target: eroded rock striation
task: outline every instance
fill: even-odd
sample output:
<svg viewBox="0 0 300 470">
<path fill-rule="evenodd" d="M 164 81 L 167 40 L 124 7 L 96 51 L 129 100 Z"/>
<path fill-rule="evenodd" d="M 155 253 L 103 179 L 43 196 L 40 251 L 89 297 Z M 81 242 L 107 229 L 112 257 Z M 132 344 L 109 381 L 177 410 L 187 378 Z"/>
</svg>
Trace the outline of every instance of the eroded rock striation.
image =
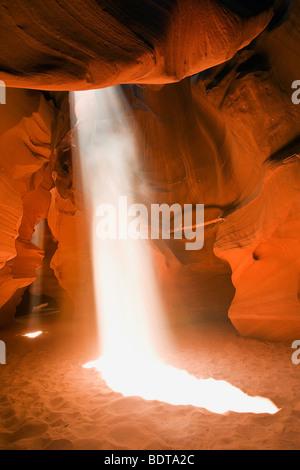
<svg viewBox="0 0 300 470">
<path fill-rule="evenodd" d="M 0 63 L 1 77 L 8 86 L 54 90 L 74 90 L 105 87 L 125 83 L 166 83 L 176 81 L 228 60 L 239 50 L 251 42 L 269 23 L 274 13 L 274 2 L 270 0 L 261 2 L 246 2 L 246 8 L 239 8 L 238 2 L 219 0 L 130 0 L 124 4 L 124 0 L 88 0 L 75 2 L 70 0 L 44 2 L 31 0 L 12 2 L 1 0 L 0 11 L 2 53 Z"/>
<path fill-rule="evenodd" d="M 84 205 L 80 179 L 73 161 L 76 150 L 72 136 L 68 95 L 62 91 L 97 88 L 120 84 L 123 101 L 131 121 L 139 162 L 136 178 L 147 182 L 147 191 L 139 201 L 147 205 L 153 203 L 205 203 L 205 221 L 220 220 L 205 229 L 205 247 L 200 252 L 187 252 L 181 240 L 159 241 L 152 247 L 159 282 L 167 310 L 176 321 L 226 317 L 228 313 L 233 324 L 242 335 L 274 340 L 293 339 L 300 334 L 299 271 L 300 258 L 299 233 L 299 135 L 300 109 L 291 102 L 291 83 L 300 77 L 298 45 L 300 41 L 299 2 L 290 5 L 289 1 L 238 2 L 227 0 L 130 1 L 125 7 L 122 1 L 42 2 L 38 1 L 14 4 L 4 1 L 0 2 L 1 34 L 7 38 L 0 61 L 0 78 L 12 87 L 32 88 L 37 91 L 8 88 L 6 105 L 0 107 L 0 256 L 0 324 L 10 319 L 25 287 L 32 283 L 43 256 L 42 250 L 31 243 L 34 228 L 40 220 L 46 218 L 57 247 L 51 265 L 57 279 L 79 310 L 91 301 L 93 287 L 88 209 Z"/>
</svg>

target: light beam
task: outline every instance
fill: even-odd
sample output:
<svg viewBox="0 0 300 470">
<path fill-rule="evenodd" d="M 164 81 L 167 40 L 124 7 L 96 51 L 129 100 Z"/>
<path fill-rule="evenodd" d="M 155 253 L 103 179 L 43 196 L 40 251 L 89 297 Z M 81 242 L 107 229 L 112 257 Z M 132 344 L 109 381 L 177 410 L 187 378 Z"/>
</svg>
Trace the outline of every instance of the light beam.
<svg viewBox="0 0 300 470">
<path fill-rule="evenodd" d="M 161 351 L 169 342 L 163 318 L 163 312 L 151 256 L 151 246 L 147 240 L 132 240 L 122 236 L 112 240 L 98 240 L 93 229 L 93 248 L 95 291 L 102 351 L 102 357 L 97 361 L 85 365 L 84 368 L 95 368 L 101 372 L 103 378 L 111 389 L 126 396 L 139 396 L 147 400 L 157 400 L 175 405 L 190 405 L 221 414 L 230 411 L 245 413 L 275 413 L 279 410 L 270 400 L 260 397 L 250 397 L 237 388 L 224 381 L 198 379 L 184 371 L 163 363 L 160 357 Z M 126 195 L 132 203 L 141 188 L 145 194 L 147 186 L 145 181 L 142 188 L 137 186 L 139 167 L 130 119 L 119 88 L 115 87 L 100 90 L 77 92 L 71 95 L 78 121 L 76 125 L 80 150 L 81 175 L 86 203 L 94 216 L 92 222 L 94 229 L 96 225 L 95 215 L 100 204 L 113 204 L 116 208 L 121 197 Z M 125 221 L 119 220 L 120 228 L 124 227 Z M 222 221 L 218 219 L 213 223 Z"/>
</svg>

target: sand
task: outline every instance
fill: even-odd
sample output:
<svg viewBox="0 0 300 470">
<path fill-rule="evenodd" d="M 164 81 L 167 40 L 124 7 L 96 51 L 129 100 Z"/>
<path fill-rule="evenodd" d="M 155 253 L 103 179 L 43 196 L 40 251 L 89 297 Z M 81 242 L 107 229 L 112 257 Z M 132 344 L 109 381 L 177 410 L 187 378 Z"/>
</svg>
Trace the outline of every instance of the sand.
<svg viewBox="0 0 300 470">
<path fill-rule="evenodd" d="M 262 415 L 230 413 L 220 415 L 190 406 L 174 406 L 159 402 L 146 401 L 137 397 L 126 398 L 110 390 L 102 380 L 97 371 L 83 369 L 82 365 L 89 361 L 97 359 L 97 342 L 92 328 L 80 321 L 54 321 L 49 319 L 43 321 L 39 326 L 45 333 L 38 338 L 30 339 L 19 336 L 30 331 L 30 326 L 23 322 L 6 331 L 0 330 L 0 339 L 7 343 L 7 365 L 0 365 L 0 450 L 154 450 L 245 449 L 300 449 L 300 402 L 299 381 L 300 367 L 293 364 L 291 359 L 293 351 L 290 344 L 263 342 L 239 337 L 230 324 L 218 322 L 210 322 L 173 329 L 177 352 L 172 356 L 173 365 L 184 369 L 198 377 L 226 380 L 246 393 L 255 396 L 259 395 L 270 399 L 281 409 L 276 415 Z"/>
</svg>

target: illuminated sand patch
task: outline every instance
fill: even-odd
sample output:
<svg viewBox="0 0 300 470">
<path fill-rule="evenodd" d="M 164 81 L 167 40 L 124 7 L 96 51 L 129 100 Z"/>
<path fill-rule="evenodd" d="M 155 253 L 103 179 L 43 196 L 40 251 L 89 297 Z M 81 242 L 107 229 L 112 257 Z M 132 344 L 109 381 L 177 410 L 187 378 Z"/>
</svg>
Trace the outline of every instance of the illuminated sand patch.
<svg viewBox="0 0 300 470">
<path fill-rule="evenodd" d="M 230 411 L 238 413 L 271 414 L 276 414 L 280 410 L 268 399 L 261 397 L 253 397 L 249 396 L 227 382 L 210 379 L 198 379 L 184 371 L 157 361 L 137 361 L 129 364 L 119 359 L 115 364 L 101 357 L 98 361 L 92 362 L 82 366 L 87 369 L 94 368 L 98 370 L 109 387 L 114 391 L 120 393 L 125 397 L 138 396 L 147 400 L 154 400 L 164 402 L 173 405 L 189 405 L 205 409 L 213 413 L 222 414 Z"/>
<path fill-rule="evenodd" d="M 27 333 L 29 334 L 24 334 L 23 337 L 26 337 L 32 339 L 36 338 L 43 334 L 43 332 L 41 331 L 36 331 L 38 332 Z"/>
</svg>

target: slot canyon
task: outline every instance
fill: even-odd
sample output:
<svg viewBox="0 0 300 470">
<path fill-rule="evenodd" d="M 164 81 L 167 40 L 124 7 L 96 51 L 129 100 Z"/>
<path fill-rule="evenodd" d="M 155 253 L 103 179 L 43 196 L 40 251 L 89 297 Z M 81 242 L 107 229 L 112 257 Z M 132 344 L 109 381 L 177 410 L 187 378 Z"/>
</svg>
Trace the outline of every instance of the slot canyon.
<svg viewBox="0 0 300 470">
<path fill-rule="evenodd" d="M 29 0 L 0 0 L 0 450 L 91 450 L 114 451 L 145 450 L 300 450 L 300 133 L 300 0 L 279 0 Z M 161 210 L 154 225 L 155 210 Z M 169 214 L 166 232 L 162 227 Z"/>
</svg>

